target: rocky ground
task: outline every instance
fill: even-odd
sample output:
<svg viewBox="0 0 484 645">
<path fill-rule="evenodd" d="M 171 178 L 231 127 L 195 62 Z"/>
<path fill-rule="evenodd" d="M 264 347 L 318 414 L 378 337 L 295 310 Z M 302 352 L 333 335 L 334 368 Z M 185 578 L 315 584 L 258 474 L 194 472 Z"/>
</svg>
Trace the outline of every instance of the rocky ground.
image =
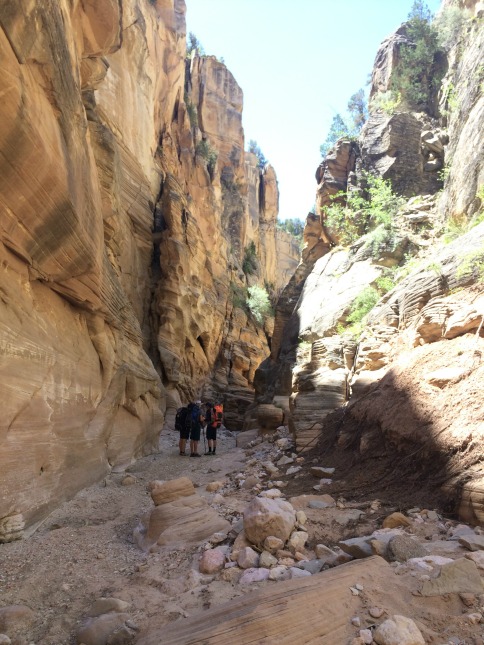
<svg viewBox="0 0 484 645">
<path fill-rule="evenodd" d="M 270 643 L 301 642 L 403 645 L 425 643 L 465 645 L 484 643 L 484 588 L 479 574 L 484 574 L 484 537 L 476 530 L 444 516 L 436 498 L 430 498 L 423 487 L 416 491 L 405 478 L 388 487 L 375 470 L 360 470 L 349 477 L 349 463 L 334 455 L 322 456 L 318 447 L 297 456 L 285 429 L 281 429 L 268 441 L 239 434 L 238 443 L 230 432 L 221 433 L 217 457 L 179 458 L 175 432 L 162 435 L 159 453 L 138 461 L 126 473 L 112 474 L 101 483 L 82 492 L 58 509 L 29 539 L 0 545 L 0 645 L 108 645 L 172 643 Z"/>
</svg>

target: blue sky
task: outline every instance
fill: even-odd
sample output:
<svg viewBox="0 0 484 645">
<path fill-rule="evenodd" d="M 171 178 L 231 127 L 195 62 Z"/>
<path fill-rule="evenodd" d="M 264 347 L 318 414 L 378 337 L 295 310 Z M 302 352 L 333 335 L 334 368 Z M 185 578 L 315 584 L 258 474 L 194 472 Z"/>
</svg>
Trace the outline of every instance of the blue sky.
<svg viewBox="0 0 484 645">
<path fill-rule="evenodd" d="M 315 173 L 320 160 L 319 146 L 325 139 L 333 117 L 337 112 L 344 113 L 349 97 L 360 88 L 365 88 L 380 43 L 405 20 L 414 0 L 268 0 L 187 0 L 187 31 L 195 34 L 207 53 L 223 59 L 244 92 L 243 124 L 247 149 L 250 138 L 256 140 L 265 156 L 275 169 L 280 191 L 279 217 L 304 219 L 314 203 L 316 188 Z M 427 4 L 434 13 L 440 5 L 440 0 L 427 0 Z"/>
</svg>

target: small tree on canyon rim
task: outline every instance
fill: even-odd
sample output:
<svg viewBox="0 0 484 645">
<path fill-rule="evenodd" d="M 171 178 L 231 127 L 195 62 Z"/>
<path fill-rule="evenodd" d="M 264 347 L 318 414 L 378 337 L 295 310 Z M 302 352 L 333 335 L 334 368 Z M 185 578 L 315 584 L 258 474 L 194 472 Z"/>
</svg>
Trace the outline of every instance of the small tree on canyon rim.
<svg viewBox="0 0 484 645">
<path fill-rule="evenodd" d="M 250 140 L 248 150 L 250 153 L 255 154 L 258 160 L 258 168 L 263 169 L 268 162 L 264 155 L 262 151 L 255 140 Z"/>
</svg>

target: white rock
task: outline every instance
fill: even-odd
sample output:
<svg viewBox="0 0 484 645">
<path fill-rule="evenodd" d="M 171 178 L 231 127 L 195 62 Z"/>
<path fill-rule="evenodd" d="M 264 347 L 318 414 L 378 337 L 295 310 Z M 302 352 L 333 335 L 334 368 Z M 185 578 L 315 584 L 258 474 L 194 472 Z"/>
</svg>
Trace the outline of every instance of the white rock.
<svg viewBox="0 0 484 645">
<path fill-rule="evenodd" d="M 299 524 L 304 525 L 305 525 L 307 521 L 307 517 L 304 511 L 302 510 L 300 510 L 296 512 L 296 519 Z"/>
<path fill-rule="evenodd" d="M 291 578 L 295 579 L 296 578 L 301 578 L 311 576 L 311 575 L 310 571 L 305 570 L 295 567 L 290 567 L 289 571 L 290 571 Z"/>
<path fill-rule="evenodd" d="M 412 619 L 402 616 L 396 615 L 389 619 L 385 620 L 376 630 L 373 635 L 374 641 L 379 645 L 425 645 L 425 641 L 420 631 Z"/>
<path fill-rule="evenodd" d="M 293 466 L 295 467 L 291 467 L 286 471 L 286 475 L 290 475 L 298 473 L 303 468 L 300 466 Z"/>
<path fill-rule="evenodd" d="M 359 627 L 361 626 L 361 619 L 358 617 L 353 617 L 351 620 L 351 624 L 354 626 Z"/>
<path fill-rule="evenodd" d="M 269 579 L 277 581 L 286 580 L 291 579 L 291 574 L 289 568 L 285 566 L 277 566 L 270 569 Z"/>
<path fill-rule="evenodd" d="M 301 551 L 304 547 L 308 539 L 308 533 L 301 531 L 294 531 L 291 535 L 288 541 L 288 546 L 290 550 L 295 552 L 297 551 Z"/>
<path fill-rule="evenodd" d="M 269 490 L 261 491 L 259 494 L 260 497 L 265 497 L 270 499 L 274 499 L 279 498 L 282 496 L 282 492 L 277 488 L 274 487 Z"/>
<path fill-rule="evenodd" d="M 252 569 L 247 569 L 241 577 L 239 583 L 243 585 L 246 584 L 250 584 L 261 581 L 269 579 L 270 570 L 265 568 L 250 568 Z"/>
<path fill-rule="evenodd" d="M 372 631 L 368 629 L 362 629 L 359 631 L 359 635 L 365 645 L 371 645 L 372 642 L 373 644 L 373 638 Z"/>
</svg>

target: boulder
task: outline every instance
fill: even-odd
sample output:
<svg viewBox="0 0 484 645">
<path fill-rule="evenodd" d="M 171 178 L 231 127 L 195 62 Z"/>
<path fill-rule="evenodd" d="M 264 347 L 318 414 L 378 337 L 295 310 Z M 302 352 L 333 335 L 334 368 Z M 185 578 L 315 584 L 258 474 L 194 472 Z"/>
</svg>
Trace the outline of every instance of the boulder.
<svg viewBox="0 0 484 645">
<path fill-rule="evenodd" d="M 261 547 L 268 536 L 278 537 L 285 543 L 293 531 L 296 521 L 296 514 L 292 505 L 285 501 L 278 499 L 272 499 L 256 497 L 244 511 L 244 527 L 245 533 L 250 542 Z"/>
<path fill-rule="evenodd" d="M 114 634 L 125 627 L 125 622 L 129 619 L 129 615 L 124 613 L 109 613 L 97 617 L 88 619 L 81 627 L 77 634 L 77 643 L 80 645 L 106 645 Z"/>
<path fill-rule="evenodd" d="M 123 613 L 128 611 L 129 605 L 127 602 L 116 598 L 110 598 L 102 597 L 95 601 L 87 615 L 90 617 L 94 617 L 98 616 L 112 612 L 119 613 Z"/>
<path fill-rule="evenodd" d="M 151 512 L 147 525 L 143 527 L 135 537 L 140 547 L 146 550 L 153 545 L 178 547 L 182 544 L 195 544 L 207 539 L 215 533 L 220 532 L 227 533 L 230 529 L 230 524 L 216 513 L 209 505 L 207 501 L 197 495 L 193 495 L 179 498 L 174 501 L 157 506 Z"/>
<path fill-rule="evenodd" d="M 374 641 L 379 645 L 425 645 L 425 641 L 420 631 L 412 619 L 398 615 L 394 615 L 393 617 L 384 621 L 376 630 L 373 635 Z"/>
<path fill-rule="evenodd" d="M 199 569 L 201 573 L 210 575 L 216 573 L 220 571 L 224 568 L 225 560 L 225 555 L 221 550 L 217 549 L 210 549 L 203 552 L 199 564 Z"/>
<path fill-rule="evenodd" d="M 411 558 L 417 558 L 425 556 L 427 553 L 424 547 L 415 539 L 406 535 L 397 535 L 388 542 L 387 552 L 387 556 L 390 561 L 395 561 L 404 562 Z"/>
<path fill-rule="evenodd" d="M 195 495 L 195 489 L 191 480 L 185 476 L 177 479 L 165 482 L 161 481 L 152 481 L 149 486 L 151 497 L 156 507 L 176 500 L 182 497 L 187 497 Z"/>
<path fill-rule="evenodd" d="M 6 633 L 7 635 L 11 635 L 24 632 L 30 628 L 34 622 L 36 617 L 34 612 L 27 606 L 23 605 L 9 605 L 4 607 L 0 608 L 0 633 Z"/>
<path fill-rule="evenodd" d="M 480 594 L 484 592 L 484 587 L 479 573 L 475 563 L 467 558 L 461 558 L 453 562 L 442 566 L 439 577 L 424 582 L 421 592 L 421 596 L 430 596 L 443 595 L 449 593 L 473 593 Z"/>
<path fill-rule="evenodd" d="M 383 528 L 392 528 L 410 526 L 412 521 L 400 512 L 395 512 L 385 518 L 382 524 Z"/>
<path fill-rule="evenodd" d="M 259 565 L 259 554 L 250 547 L 243 547 L 239 552 L 237 558 L 237 563 L 240 568 L 244 569 L 257 568 Z"/>
</svg>

